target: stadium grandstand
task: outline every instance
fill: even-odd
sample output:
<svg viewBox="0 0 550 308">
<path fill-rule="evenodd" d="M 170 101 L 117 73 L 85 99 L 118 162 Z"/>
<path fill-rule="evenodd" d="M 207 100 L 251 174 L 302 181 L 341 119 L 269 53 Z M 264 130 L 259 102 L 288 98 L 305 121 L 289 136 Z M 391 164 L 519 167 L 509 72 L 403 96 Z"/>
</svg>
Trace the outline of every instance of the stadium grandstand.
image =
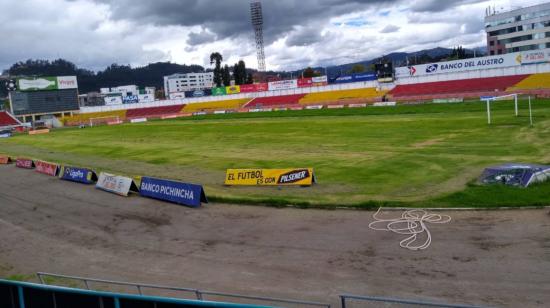
<svg viewBox="0 0 550 308">
<path fill-rule="evenodd" d="M 320 104 L 327 104 L 350 103 L 360 103 L 380 101 L 387 92 L 388 91 L 381 91 L 376 88 L 364 88 L 362 89 L 357 89 L 322 92 L 310 93 L 305 96 L 299 100 L 299 104 L 303 105 Z"/>
<path fill-rule="evenodd" d="M 244 106 L 244 108 L 257 108 L 288 107 L 295 106 L 299 105 L 301 99 L 305 97 L 305 94 L 296 94 L 294 95 L 287 95 L 266 97 L 262 97 L 256 98 L 251 101 Z"/>
<path fill-rule="evenodd" d="M 175 115 L 179 114 L 185 105 L 173 105 L 169 106 L 153 107 L 145 108 L 129 109 L 126 114 L 126 119 L 143 118 L 159 118 L 165 116 Z"/>
<path fill-rule="evenodd" d="M 238 99 L 217 101 L 207 102 L 203 102 L 188 104 L 182 109 L 183 114 L 184 113 L 203 112 L 207 112 L 221 110 L 234 110 L 238 109 L 242 107 L 246 104 L 252 100 L 248 98 Z"/>
</svg>

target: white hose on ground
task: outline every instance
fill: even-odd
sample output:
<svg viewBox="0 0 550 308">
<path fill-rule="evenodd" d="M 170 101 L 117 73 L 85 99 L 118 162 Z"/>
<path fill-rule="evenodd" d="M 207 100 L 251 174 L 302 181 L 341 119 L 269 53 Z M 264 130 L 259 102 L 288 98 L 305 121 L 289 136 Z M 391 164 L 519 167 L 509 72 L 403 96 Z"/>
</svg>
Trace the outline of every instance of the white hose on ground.
<svg viewBox="0 0 550 308">
<path fill-rule="evenodd" d="M 400 247 L 415 251 L 427 249 L 431 243 L 431 234 L 425 223 L 443 224 L 451 222 L 451 217 L 447 215 L 431 214 L 424 210 L 416 209 L 405 211 L 400 218 L 386 219 L 382 219 L 377 217 L 382 208 L 379 208 L 377 212 L 373 216 L 374 222 L 369 224 L 369 229 L 380 231 L 388 231 L 409 236 L 400 242 Z M 422 244 L 420 237 L 426 237 L 425 241 Z"/>
</svg>

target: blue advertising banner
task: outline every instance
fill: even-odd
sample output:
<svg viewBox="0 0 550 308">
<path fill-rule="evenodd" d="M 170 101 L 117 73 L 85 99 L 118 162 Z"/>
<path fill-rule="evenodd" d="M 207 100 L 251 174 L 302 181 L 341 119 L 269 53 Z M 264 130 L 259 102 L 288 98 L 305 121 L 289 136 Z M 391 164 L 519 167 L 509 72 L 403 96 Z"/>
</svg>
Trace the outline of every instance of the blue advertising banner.
<svg viewBox="0 0 550 308">
<path fill-rule="evenodd" d="M 82 183 L 85 184 L 93 184 L 98 180 L 97 176 L 94 171 L 84 168 L 79 168 L 73 167 L 63 166 L 60 173 L 60 178 L 64 180 Z"/>
<path fill-rule="evenodd" d="M 175 181 L 165 180 L 147 177 L 143 177 L 141 182 L 140 193 L 142 196 L 166 201 L 183 205 L 194 207 L 200 207 L 201 202 L 208 203 L 207 199 L 202 186 L 193 184 L 189 184 Z"/>
<path fill-rule="evenodd" d="M 204 89 L 204 90 L 186 91 L 185 92 L 185 97 L 198 97 L 211 96 L 212 94 L 212 90 L 210 89 Z"/>
<path fill-rule="evenodd" d="M 358 74 L 346 75 L 340 76 L 336 78 L 331 82 L 336 83 L 348 83 L 357 82 L 370 81 L 377 80 L 378 78 L 377 74 L 373 73 L 360 73 Z"/>
<path fill-rule="evenodd" d="M 124 105 L 125 104 L 129 104 L 138 103 L 139 101 L 139 97 L 136 95 L 132 95 L 130 96 L 126 96 L 122 97 Z"/>
</svg>

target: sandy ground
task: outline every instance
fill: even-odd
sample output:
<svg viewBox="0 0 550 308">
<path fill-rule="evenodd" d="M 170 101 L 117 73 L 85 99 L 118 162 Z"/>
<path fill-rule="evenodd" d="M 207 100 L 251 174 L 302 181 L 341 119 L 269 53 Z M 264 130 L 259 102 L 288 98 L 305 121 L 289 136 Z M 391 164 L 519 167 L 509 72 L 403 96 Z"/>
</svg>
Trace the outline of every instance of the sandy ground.
<svg viewBox="0 0 550 308">
<path fill-rule="evenodd" d="M 434 241 L 427 251 L 414 252 L 399 248 L 400 235 L 368 230 L 368 223 L 372 221 L 372 212 L 284 209 L 218 204 L 208 204 L 197 210 L 134 196 L 126 198 L 99 191 L 93 187 L 63 181 L 11 166 L 0 166 L 0 277 L 16 274 L 30 274 L 40 271 L 126 281 L 160 284 L 253 295 L 260 295 L 338 303 L 338 294 L 346 293 L 474 304 L 495 307 L 548 307 L 550 301 L 550 210 L 470 211 L 450 211 L 453 221 L 446 225 L 430 225 Z"/>
</svg>

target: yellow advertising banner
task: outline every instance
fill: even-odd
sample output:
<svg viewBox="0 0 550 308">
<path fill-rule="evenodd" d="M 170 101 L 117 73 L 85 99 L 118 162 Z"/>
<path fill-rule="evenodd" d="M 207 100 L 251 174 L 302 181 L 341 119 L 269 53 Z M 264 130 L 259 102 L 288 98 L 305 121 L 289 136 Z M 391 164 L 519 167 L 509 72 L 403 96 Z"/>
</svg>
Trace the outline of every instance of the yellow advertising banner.
<svg viewBox="0 0 550 308">
<path fill-rule="evenodd" d="M 226 87 L 226 94 L 237 94 L 241 92 L 240 90 L 240 86 L 238 85 L 234 85 L 236 86 L 230 86 Z"/>
<path fill-rule="evenodd" d="M 296 169 L 228 169 L 226 174 L 225 185 L 234 186 L 238 185 L 251 186 L 273 186 L 286 185 L 309 186 L 316 182 L 314 174 L 313 168 L 298 168 Z"/>
</svg>

